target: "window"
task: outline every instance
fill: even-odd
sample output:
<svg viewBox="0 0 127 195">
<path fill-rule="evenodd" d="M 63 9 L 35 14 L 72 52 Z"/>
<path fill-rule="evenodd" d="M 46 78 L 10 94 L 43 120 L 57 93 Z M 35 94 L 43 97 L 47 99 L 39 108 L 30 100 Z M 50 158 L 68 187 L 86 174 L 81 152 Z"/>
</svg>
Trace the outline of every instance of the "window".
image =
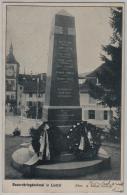
<svg viewBox="0 0 127 195">
<path fill-rule="evenodd" d="M 41 102 L 38 102 L 38 107 L 41 107 Z"/>
<path fill-rule="evenodd" d="M 11 98 L 10 97 L 9 95 L 6 95 L 6 99 L 7 101 Z"/>
<path fill-rule="evenodd" d="M 89 109 L 88 114 L 89 119 L 95 119 L 95 110 L 90 110 Z"/>
<path fill-rule="evenodd" d="M 32 101 L 29 101 L 28 104 L 30 108 L 32 105 Z"/>
<path fill-rule="evenodd" d="M 108 112 L 106 111 L 104 111 L 104 120 L 107 120 L 108 118 Z"/>
<path fill-rule="evenodd" d="M 37 106 L 37 102 L 32 102 L 32 106 L 35 107 Z"/>
<path fill-rule="evenodd" d="M 29 93 L 29 97 L 32 97 L 34 95 L 31 93 Z"/>
<path fill-rule="evenodd" d="M 15 96 L 13 95 L 11 95 L 11 99 L 15 99 Z"/>
<path fill-rule="evenodd" d="M 38 97 L 41 97 L 41 94 L 39 92 Z"/>
<path fill-rule="evenodd" d="M 11 79 L 7 80 L 6 81 L 6 90 L 9 91 L 15 91 L 16 89 L 16 80 L 14 78 L 13 80 Z"/>
<path fill-rule="evenodd" d="M 20 86 L 20 90 L 22 90 L 22 86 Z"/>
</svg>

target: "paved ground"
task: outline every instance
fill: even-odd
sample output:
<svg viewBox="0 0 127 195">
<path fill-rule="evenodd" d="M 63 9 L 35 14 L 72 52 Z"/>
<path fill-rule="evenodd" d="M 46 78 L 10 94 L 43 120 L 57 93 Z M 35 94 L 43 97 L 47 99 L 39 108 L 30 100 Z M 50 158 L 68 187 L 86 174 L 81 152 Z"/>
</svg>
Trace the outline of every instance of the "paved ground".
<svg viewBox="0 0 127 195">
<path fill-rule="evenodd" d="M 86 177 L 77 178 L 75 179 L 93 180 L 112 180 L 119 179 L 120 175 L 120 148 L 118 144 L 113 144 L 105 143 L 103 147 L 111 156 L 111 164 L 112 168 L 109 170 L 103 171 L 98 173 L 85 176 Z M 6 134 L 5 155 L 5 175 L 6 179 L 23 179 L 23 178 L 22 174 L 15 170 L 11 165 L 11 156 L 13 152 L 14 151 L 19 148 L 20 148 L 20 144 L 25 142 L 29 142 L 30 140 L 30 138 L 26 137 L 14 137 L 7 135 Z"/>
<path fill-rule="evenodd" d="M 39 120 L 34 119 L 30 119 L 29 117 L 29 119 L 24 117 L 21 118 L 21 116 L 6 116 L 5 129 L 5 131 L 7 135 L 11 135 L 16 127 L 18 127 L 21 131 L 21 136 L 28 136 L 29 134 L 29 130 L 31 127 L 35 127 L 36 129 L 36 125 L 42 124 L 42 121 L 38 119 Z"/>
<path fill-rule="evenodd" d="M 28 137 L 15 137 L 7 135 L 6 134 L 5 143 L 5 178 L 10 179 L 22 179 L 22 174 L 14 169 L 11 165 L 11 157 L 13 152 L 17 149 L 21 147 L 20 144 L 24 142 L 29 142 L 30 140 L 30 138 Z"/>
<path fill-rule="evenodd" d="M 95 174 L 88 175 L 83 178 L 84 177 L 78 179 L 92 180 L 96 180 L 94 179 L 101 180 L 119 180 L 120 178 L 120 147 L 116 144 L 114 144 L 110 146 L 109 142 L 106 146 L 106 143 L 103 147 L 108 153 L 111 157 L 111 168 L 110 170 L 106 170 L 105 172 L 105 170 L 99 173 Z"/>
</svg>

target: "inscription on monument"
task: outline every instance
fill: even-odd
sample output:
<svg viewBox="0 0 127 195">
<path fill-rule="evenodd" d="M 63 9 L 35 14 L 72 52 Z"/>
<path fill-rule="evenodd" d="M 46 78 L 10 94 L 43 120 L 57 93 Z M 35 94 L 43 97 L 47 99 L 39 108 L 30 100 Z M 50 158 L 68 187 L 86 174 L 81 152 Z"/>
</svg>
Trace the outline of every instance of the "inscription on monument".
<svg viewBox="0 0 127 195">
<path fill-rule="evenodd" d="M 63 126 L 70 125 L 70 121 L 73 125 L 75 123 L 76 117 L 80 119 L 81 115 L 81 109 L 79 108 L 71 109 L 67 108 L 69 109 L 60 108 L 62 109 L 50 109 L 49 116 L 50 118 L 51 116 L 52 122 L 54 122 L 55 125 L 61 126 L 61 125 Z"/>
<path fill-rule="evenodd" d="M 54 96 L 56 100 L 55 101 L 56 105 L 72 105 L 79 104 L 77 96 L 79 96 L 78 86 L 78 82 L 77 71 L 75 65 L 76 61 L 76 57 L 74 54 L 74 37 L 71 35 L 66 34 L 61 36 L 61 34 L 56 34 L 55 37 L 56 40 L 54 45 L 55 53 L 53 61 L 55 65 L 55 74 L 54 81 L 55 87 Z M 77 95 L 76 93 L 77 91 Z"/>
<path fill-rule="evenodd" d="M 48 61 L 50 62 L 47 76 L 48 76 L 46 88 L 46 97 L 43 114 L 45 120 L 51 121 L 57 126 L 68 126 L 73 124 L 77 121 L 81 121 L 81 111 L 79 99 L 79 90 L 78 77 L 77 62 L 76 45 L 76 41 L 75 26 L 74 17 L 67 14 L 62 15 L 61 13 L 57 14 L 56 13 L 55 19 L 54 26 L 51 32 L 51 44 L 52 42 L 51 49 L 52 53 L 50 55 L 51 59 Z"/>
</svg>

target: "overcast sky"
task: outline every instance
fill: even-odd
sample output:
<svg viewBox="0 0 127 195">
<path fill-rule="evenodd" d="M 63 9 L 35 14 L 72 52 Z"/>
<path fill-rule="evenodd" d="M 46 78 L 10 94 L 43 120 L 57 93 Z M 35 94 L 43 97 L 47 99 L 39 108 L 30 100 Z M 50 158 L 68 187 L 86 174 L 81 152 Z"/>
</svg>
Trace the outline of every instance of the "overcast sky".
<svg viewBox="0 0 127 195">
<path fill-rule="evenodd" d="M 20 71 L 24 73 L 24 67 L 26 72 L 26 73 L 30 73 L 32 69 L 33 73 L 47 72 L 48 59 L 49 47 L 49 36 L 51 29 L 52 17 L 64 7 L 47 7 L 25 6 L 9 6 L 7 9 L 7 54 L 11 41 L 14 49 L 14 54 L 17 60 L 20 64 Z M 112 29 L 109 23 L 111 15 L 111 11 L 109 7 L 67 7 L 63 8 L 75 17 L 76 33 L 77 54 L 78 66 L 78 72 L 80 73 L 89 72 L 97 67 L 102 64 L 100 57 L 102 50 L 101 46 L 109 43 L 112 33 Z"/>
</svg>

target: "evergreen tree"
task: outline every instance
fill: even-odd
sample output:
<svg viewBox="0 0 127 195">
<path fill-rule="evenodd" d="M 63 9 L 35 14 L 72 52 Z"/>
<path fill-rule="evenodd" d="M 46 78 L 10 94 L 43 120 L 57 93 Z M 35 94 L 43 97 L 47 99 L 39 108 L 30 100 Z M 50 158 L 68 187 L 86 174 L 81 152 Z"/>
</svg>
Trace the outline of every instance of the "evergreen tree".
<svg viewBox="0 0 127 195">
<path fill-rule="evenodd" d="M 121 118 L 121 93 L 122 85 L 121 87 L 122 75 L 122 8 L 119 7 L 111 9 L 112 16 L 110 19 L 110 24 L 113 29 L 113 34 L 111 38 L 110 44 L 105 46 L 102 46 L 103 52 L 104 50 L 105 55 L 101 55 L 101 58 L 103 62 L 103 64 L 92 73 L 90 74 L 94 74 L 94 76 L 98 78 L 99 83 L 97 84 L 90 79 L 86 80 L 87 87 L 88 85 L 90 95 L 96 99 L 102 104 L 106 105 L 110 108 L 110 112 L 112 107 L 117 107 L 117 112 L 116 110 L 117 117 L 113 117 L 110 122 L 110 134 L 113 139 L 117 137 L 119 141 L 120 139 Z"/>
<path fill-rule="evenodd" d="M 100 85 L 95 85 L 95 81 L 94 83 L 90 80 L 92 79 L 87 79 L 87 84 L 89 87 L 89 92 L 91 96 L 99 100 L 103 104 L 105 104 L 110 107 L 110 108 L 114 106 L 116 107 L 120 107 L 121 103 L 121 85 L 122 59 L 122 8 L 113 8 L 112 10 L 111 8 L 112 16 L 110 19 L 110 25 L 112 26 L 113 30 L 113 34 L 111 38 L 110 44 L 106 46 L 102 46 L 102 48 L 105 53 L 105 55 L 101 55 L 101 58 L 103 62 L 103 64 L 98 68 L 94 71 L 95 76 L 98 78 Z"/>
</svg>

